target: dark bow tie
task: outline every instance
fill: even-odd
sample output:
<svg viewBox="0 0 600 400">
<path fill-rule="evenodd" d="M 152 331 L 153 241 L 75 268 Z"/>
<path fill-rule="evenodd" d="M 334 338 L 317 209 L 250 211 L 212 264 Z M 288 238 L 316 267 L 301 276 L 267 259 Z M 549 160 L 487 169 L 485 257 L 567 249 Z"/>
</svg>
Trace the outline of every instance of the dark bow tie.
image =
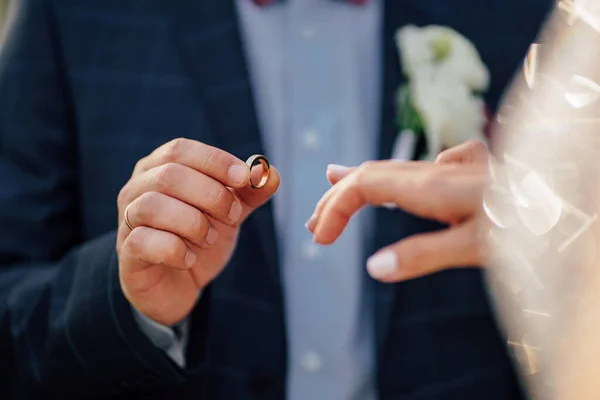
<svg viewBox="0 0 600 400">
<path fill-rule="evenodd" d="M 284 2 L 286 0 L 252 0 L 256 5 L 261 6 L 267 6 L 276 3 Z M 364 5 L 368 0 L 334 0 L 337 1 L 343 1 L 351 4 L 358 5 Z"/>
</svg>

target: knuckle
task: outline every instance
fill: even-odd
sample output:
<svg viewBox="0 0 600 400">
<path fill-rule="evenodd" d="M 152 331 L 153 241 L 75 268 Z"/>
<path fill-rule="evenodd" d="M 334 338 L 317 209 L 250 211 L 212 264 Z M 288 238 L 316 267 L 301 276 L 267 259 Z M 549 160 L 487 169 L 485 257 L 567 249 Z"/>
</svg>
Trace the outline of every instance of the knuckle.
<svg viewBox="0 0 600 400">
<path fill-rule="evenodd" d="M 218 151 L 216 148 L 209 146 L 205 146 L 205 155 L 202 160 L 205 169 L 208 170 L 215 166 L 217 166 L 216 165 L 218 161 Z"/>
<path fill-rule="evenodd" d="M 452 151 L 450 150 L 445 150 L 441 152 L 440 152 L 436 158 L 435 163 L 443 163 L 447 161 L 452 159 Z"/>
<path fill-rule="evenodd" d="M 185 245 L 181 241 L 181 240 L 174 236 L 169 236 L 165 245 L 165 256 L 166 260 L 168 260 L 172 263 L 176 264 L 185 257 Z"/>
<path fill-rule="evenodd" d="M 132 255 L 138 255 L 144 252 L 144 245 L 147 240 L 147 230 L 143 227 L 136 227 L 128 236 L 126 239 L 122 249 L 125 252 Z"/>
<path fill-rule="evenodd" d="M 140 172 L 145 170 L 145 166 L 147 162 L 147 158 L 145 157 L 137 161 L 134 167 L 133 174 L 134 175 Z"/>
<path fill-rule="evenodd" d="M 484 159 L 488 154 L 488 148 L 486 144 L 482 141 L 478 140 L 469 140 L 466 145 L 469 151 L 475 159 Z"/>
<path fill-rule="evenodd" d="M 179 165 L 174 163 L 167 163 L 158 169 L 156 176 L 156 183 L 159 188 L 164 190 L 164 191 L 168 192 L 176 185 L 178 174 L 179 176 L 180 170 Z"/>
<path fill-rule="evenodd" d="M 358 170 L 351 175 L 347 178 L 345 180 L 338 190 L 338 193 L 342 193 L 346 194 L 348 192 L 352 192 L 360 189 L 365 179 L 365 172 Z"/>
<path fill-rule="evenodd" d="M 362 182 L 365 178 L 372 174 L 382 167 L 386 165 L 384 161 L 369 160 L 361 163 L 355 171 L 355 176 L 357 184 L 358 183 Z"/>
<path fill-rule="evenodd" d="M 374 161 L 367 161 L 363 163 L 358 167 L 353 175 L 353 183 L 356 184 L 360 184 L 360 182 L 363 182 L 366 177 L 371 173 L 375 163 Z"/>
<path fill-rule="evenodd" d="M 117 198 L 117 203 L 119 208 L 123 208 L 126 206 L 129 195 L 128 185 L 126 183 L 119 192 Z"/>
<path fill-rule="evenodd" d="M 487 146 L 483 141 L 474 139 L 470 139 L 465 142 L 465 146 L 471 149 L 476 150 L 487 150 Z"/>
<path fill-rule="evenodd" d="M 157 211 L 160 207 L 161 199 L 161 195 L 156 192 L 144 192 L 138 199 L 136 203 L 135 211 L 137 219 L 141 221 L 146 221 L 151 220 L 157 215 Z"/>
<path fill-rule="evenodd" d="M 372 160 L 362 162 L 359 166 L 359 169 L 369 169 L 371 168 L 378 163 L 378 161 Z"/>
<path fill-rule="evenodd" d="M 193 238 L 203 238 L 208 230 L 208 221 L 201 212 L 197 211 L 195 214 L 190 226 L 190 232 Z"/>
<path fill-rule="evenodd" d="M 178 138 L 173 140 L 167 144 L 164 156 L 166 162 L 177 162 L 181 160 L 186 151 L 189 147 L 189 140 L 182 138 Z"/>
<path fill-rule="evenodd" d="M 214 209 L 224 208 L 228 208 L 231 202 L 231 194 L 227 188 L 221 186 L 209 191 L 207 195 L 209 206 Z"/>
</svg>

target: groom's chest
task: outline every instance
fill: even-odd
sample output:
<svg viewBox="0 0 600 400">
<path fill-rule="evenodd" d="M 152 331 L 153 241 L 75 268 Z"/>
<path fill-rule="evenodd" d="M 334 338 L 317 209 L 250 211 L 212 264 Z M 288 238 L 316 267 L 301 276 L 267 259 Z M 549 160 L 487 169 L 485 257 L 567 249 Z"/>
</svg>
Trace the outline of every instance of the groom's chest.
<svg viewBox="0 0 600 400">
<path fill-rule="evenodd" d="M 99 199 L 105 196 L 108 204 L 128 177 L 135 161 L 170 139 L 183 136 L 214 144 L 262 140 L 265 152 L 284 162 L 291 158 L 312 158 L 323 164 L 326 153 L 330 162 L 353 163 L 387 153 L 380 150 L 382 129 L 395 116 L 385 112 L 391 98 L 385 92 L 395 89 L 402 79 L 393 37 L 396 30 L 408 23 L 447 25 L 459 31 L 475 44 L 493 75 L 488 101 L 494 105 L 520 63 L 552 1 L 548 0 L 501 1 L 443 0 L 373 0 L 360 7 L 334 1 L 304 2 L 292 1 L 258 10 L 251 1 L 240 0 L 232 7 L 223 7 L 212 16 L 209 2 L 184 0 L 141 10 L 114 2 L 64 2 L 57 11 L 67 75 L 71 85 L 84 182 L 84 195 Z M 108 159 L 113 172 L 109 181 L 101 182 L 94 176 L 86 176 L 86 166 L 91 173 Z M 236 121 L 244 122 L 258 119 L 259 135 L 243 127 L 232 128 Z M 104 214 L 95 226 L 115 219 Z M 248 93 L 252 101 L 239 100 Z M 290 154 L 290 148 L 304 153 Z M 301 3 L 314 3 L 312 9 Z M 215 108 L 220 116 L 215 120 Z"/>
</svg>

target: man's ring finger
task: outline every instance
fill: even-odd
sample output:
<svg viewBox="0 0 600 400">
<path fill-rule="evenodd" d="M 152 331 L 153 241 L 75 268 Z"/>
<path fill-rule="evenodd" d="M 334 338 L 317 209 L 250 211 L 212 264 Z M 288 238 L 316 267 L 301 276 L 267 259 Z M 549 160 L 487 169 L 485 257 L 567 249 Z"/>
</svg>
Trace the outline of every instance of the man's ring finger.
<svg viewBox="0 0 600 400">
<path fill-rule="evenodd" d="M 134 230 L 134 228 L 131 224 L 128 217 L 128 212 L 130 205 L 131 207 L 131 202 L 126 208 L 124 212 L 124 221 L 128 228 L 132 231 Z"/>
</svg>

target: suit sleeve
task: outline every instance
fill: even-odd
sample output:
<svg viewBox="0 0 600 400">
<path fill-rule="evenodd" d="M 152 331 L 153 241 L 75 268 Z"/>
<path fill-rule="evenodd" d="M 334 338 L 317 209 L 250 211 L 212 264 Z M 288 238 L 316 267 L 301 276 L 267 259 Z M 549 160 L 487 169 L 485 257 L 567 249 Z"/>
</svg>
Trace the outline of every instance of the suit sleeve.
<svg viewBox="0 0 600 400">
<path fill-rule="evenodd" d="M 54 34 L 56 30 L 49 0 L 18 0 L 8 37 L 0 56 L 0 392 L 8 398 L 49 398 L 56 393 L 67 393 L 75 398 L 137 392 L 184 381 L 188 372 L 177 367 L 163 351 L 157 348 L 139 328 L 130 306 L 119 287 L 117 255 L 115 249 L 116 232 L 112 232 L 89 242 L 82 243 L 78 207 L 76 138 L 76 123 L 73 118 L 68 86 L 62 72 L 60 47 Z"/>
<path fill-rule="evenodd" d="M 183 368 L 186 362 L 185 357 L 185 350 L 189 335 L 189 320 L 185 320 L 175 327 L 166 326 L 153 320 L 134 309 L 134 316 L 140 328 L 156 347 L 162 349 L 170 358 L 174 363 Z"/>
</svg>

